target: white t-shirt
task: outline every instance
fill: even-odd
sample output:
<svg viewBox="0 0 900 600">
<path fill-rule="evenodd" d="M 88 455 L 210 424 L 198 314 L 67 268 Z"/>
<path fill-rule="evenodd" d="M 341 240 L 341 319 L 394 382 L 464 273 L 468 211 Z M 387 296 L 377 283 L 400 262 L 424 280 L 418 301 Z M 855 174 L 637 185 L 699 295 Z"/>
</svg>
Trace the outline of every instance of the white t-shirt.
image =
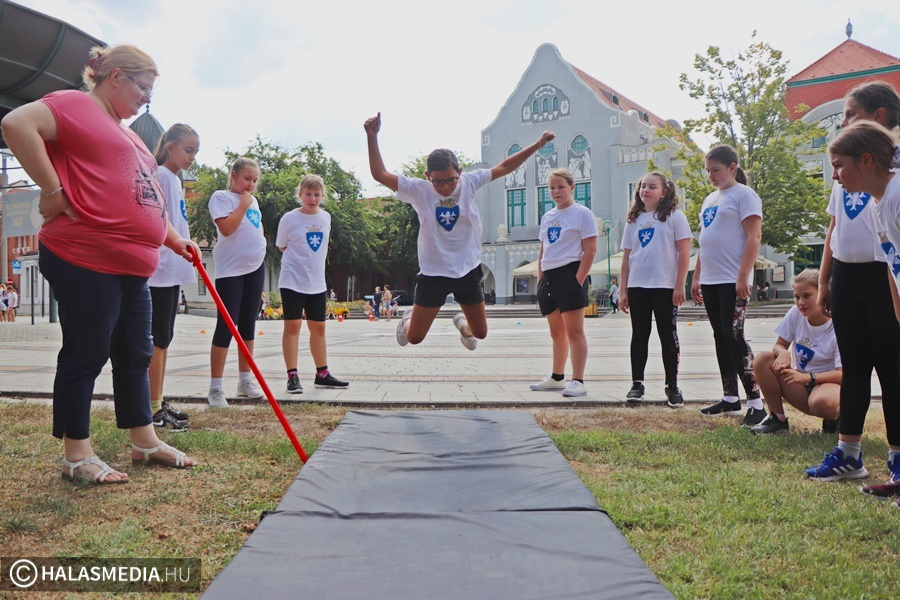
<svg viewBox="0 0 900 600">
<path fill-rule="evenodd" d="M 18 294 L 14 291 L 9 291 L 7 294 L 7 302 L 8 308 L 16 309 L 18 306 Z"/>
<path fill-rule="evenodd" d="M 701 284 L 717 284 L 736 283 L 739 273 L 744 250 L 748 239 L 743 228 L 743 221 L 750 216 L 762 216 L 762 203 L 758 195 L 748 186 L 738 183 L 729 188 L 713 192 L 705 200 L 700 211 L 700 236 Z M 748 286 L 752 283 L 752 270 L 747 279 Z"/>
<path fill-rule="evenodd" d="M 900 247 L 900 175 L 895 174 L 888 184 L 881 200 L 877 202 L 872 201 L 873 207 L 869 210 L 871 225 L 875 233 L 875 237 L 882 253 L 881 260 L 886 261 L 890 267 L 895 280 L 900 289 L 900 256 L 897 251 Z"/>
<path fill-rule="evenodd" d="M 279 287 L 305 294 L 319 294 L 326 291 L 325 269 L 331 225 L 331 214 L 321 209 L 315 214 L 306 214 L 296 209 L 284 214 L 278 225 L 276 244 L 279 248 L 284 248 L 281 270 L 279 278 Z"/>
<path fill-rule="evenodd" d="M 583 255 L 582 240 L 598 236 L 598 229 L 595 216 L 591 210 L 580 204 L 575 203 L 561 210 L 555 207 L 545 213 L 541 220 L 539 236 L 543 251 L 540 265 L 542 272 L 582 260 Z"/>
<path fill-rule="evenodd" d="M 677 277 L 678 257 L 676 241 L 692 238 L 689 222 L 683 212 L 675 209 L 664 221 L 660 221 L 654 212 L 644 212 L 632 223 L 626 223 L 623 234 L 622 248 L 630 251 L 627 287 L 674 289 Z"/>
<path fill-rule="evenodd" d="M 868 193 L 863 192 L 851 194 L 845 191 L 839 183 L 835 182 L 833 186 L 827 212 L 835 218 L 835 225 L 830 237 L 830 246 L 833 258 L 848 263 L 870 263 L 876 261 L 884 262 L 884 257 L 875 236 L 870 206 L 875 204 Z"/>
<path fill-rule="evenodd" d="M 216 269 L 216 278 L 233 277 L 255 272 L 260 266 L 265 258 L 266 242 L 263 232 L 259 204 L 254 196 L 251 206 L 247 210 L 237 229 L 229 236 L 223 236 L 220 231 L 213 252 Z M 213 220 L 226 217 L 236 210 L 240 203 L 240 195 L 233 192 L 221 190 L 213 193 L 209 201 L 208 207 Z"/>
<path fill-rule="evenodd" d="M 411 204 L 417 213 L 420 225 L 417 246 L 421 274 L 428 276 L 439 276 L 460 278 L 481 264 L 481 245 L 482 225 L 475 199 L 475 191 L 491 181 L 491 170 L 479 169 L 474 171 L 462 173 L 459 181 L 451 196 L 443 197 L 436 192 L 430 181 L 398 175 L 398 200 Z"/>
<path fill-rule="evenodd" d="M 152 287 L 170 287 L 190 284 L 196 281 L 193 265 L 175 252 L 164 246 L 159 247 L 160 257 L 159 265 L 153 275 L 148 279 L 148 285 Z M 185 200 L 181 182 L 177 176 L 164 166 L 160 166 L 158 170 L 160 182 L 160 187 L 166 200 L 168 218 L 170 222 L 182 238 L 190 239 Z"/>
<path fill-rule="evenodd" d="M 833 371 L 841 367 L 841 359 L 834 331 L 833 323 L 830 318 L 825 324 L 818 326 L 811 325 L 806 317 L 802 315 L 797 307 L 793 306 L 775 329 L 775 334 L 791 343 L 791 362 L 792 368 L 805 373 L 819 373 Z"/>
</svg>

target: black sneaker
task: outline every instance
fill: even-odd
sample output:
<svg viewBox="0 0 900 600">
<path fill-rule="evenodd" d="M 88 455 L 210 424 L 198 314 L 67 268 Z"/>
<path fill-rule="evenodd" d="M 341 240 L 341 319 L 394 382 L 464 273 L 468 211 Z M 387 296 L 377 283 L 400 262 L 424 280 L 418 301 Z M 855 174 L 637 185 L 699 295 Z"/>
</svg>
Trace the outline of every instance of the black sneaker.
<svg viewBox="0 0 900 600">
<path fill-rule="evenodd" d="M 167 401 L 162 401 L 162 409 L 176 419 L 182 421 L 186 421 L 190 419 L 190 417 L 188 414 L 178 410 L 171 406 Z"/>
<path fill-rule="evenodd" d="M 757 435 L 763 435 L 776 434 L 780 432 L 785 432 L 789 431 L 789 423 L 787 418 L 782 422 L 775 414 L 770 413 L 757 425 L 750 427 L 750 432 Z"/>
<path fill-rule="evenodd" d="M 631 388 L 625 397 L 628 402 L 639 402 L 643 397 L 645 392 L 645 388 L 641 382 L 634 382 Z"/>
<path fill-rule="evenodd" d="M 170 428 L 173 433 L 183 432 L 189 430 L 189 425 L 183 421 L 177 419 L 164 409 L 161 409 L 152 416 L 152 423 L 155 428 L 160 429 Z"/>
<path fill-rule="evenodd" d="M 667 405 L 671 408 L 675 409 L 684 406 L 684 400 L 681 390 L 676 386 L 666 386 L 665 392 L 667 399 Z"/>
<path fill-rule="evenodd" d="M 732 402 L 728 402 L 723 399 L 717 403 L 700 410 L 700 413 L 705 416 L 715 417 L 724 416 L 739 416 L 743 413 L 740 401 Z"/>
<path fill-rule="evenodd" d="M 295 393 L 299 394 L 303 393 L 302 385 L 301 385 L 299 377 L 297 375 L 293 375 L 289 377 L 287 385 L 287 391 L 290 393 Z"/>
<path fill-rule="evenodd" d="M 767 415 L 766 411 L 763 409 L 748 408 L 741 423 L 741 427 L 746 427 L 751 428 L 760 424 L 766 419 Z"/>
<path fill-rule="evenodd" d="M 349 382 L 339 380 L 329 373 L 324 377 L 316 377 L 314 383 L 315 387 L 330 388 L 343 388 L 349 386 Z"/>
<path fill-rule="evenodd" d="M 827 419 L 823 419 L 822 424 L 822 432 L 826 434 L 835 434 L 839 433 L 839 419 L 829 420 Z"/>
</svg>

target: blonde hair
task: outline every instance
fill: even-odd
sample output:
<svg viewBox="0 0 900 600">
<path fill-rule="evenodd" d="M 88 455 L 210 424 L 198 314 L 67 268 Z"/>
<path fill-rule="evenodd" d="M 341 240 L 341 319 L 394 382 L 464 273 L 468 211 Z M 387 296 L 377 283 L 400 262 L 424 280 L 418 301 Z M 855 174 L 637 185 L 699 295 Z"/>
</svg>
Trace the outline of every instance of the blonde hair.
<svg viewBox="0 0 900 600">
<path fill-rule="evenodd" d="M 308 174 L 302 178 L 295 191 L 294 195 L 295 199 L 299 201 L 302 190 L 308 188 L 322 190 L 323 200 L 325 195 L 326 189 L 324 180 L 321 176 L 314 174 Z"/>
<path fill-rule="evenodd" d="M 193 135 L 199 140 L 199 136 L 193 128 L 185 124 L 179 123 L 169 128 L 160 139 L 155 153 L 155 157 L 158 165 L 163 165 L 168 158 L 169 154 L 167 147 L 169 143 L 177 144 L 186 137 Z"/>
<path fill-rule="evenodd" d="M 815 268 L 808 268 L 794 276 L 793 285 L 802 284 L 808 284 L 818 289 L 819 285 L 819 269 Z"/>
<path fill-rule="evenodd" d="M 574 187 L 574 177 L 568 169 L 562 168 L 557 168 L 550 172 L 547 179 L 548 183 L 551 177 L 558 177 L 562 178 L 567 182 L 570 187 Z"/>
<path fill-rule="evenodd" d="M 90 90 L 105 81 L 113 70 L 117 68 L 126 73 L 137 74 L 148 72 L 152 73 L 154 77 L 158 77 L 159 73 L 155 62 L 147 53 L 132 45 L 121 45 L 109 47 L 102 47 L 98 46 L 91 49 L 89 62 L 82 72 L 82 77 L 86 88 Z"/>
</svg>

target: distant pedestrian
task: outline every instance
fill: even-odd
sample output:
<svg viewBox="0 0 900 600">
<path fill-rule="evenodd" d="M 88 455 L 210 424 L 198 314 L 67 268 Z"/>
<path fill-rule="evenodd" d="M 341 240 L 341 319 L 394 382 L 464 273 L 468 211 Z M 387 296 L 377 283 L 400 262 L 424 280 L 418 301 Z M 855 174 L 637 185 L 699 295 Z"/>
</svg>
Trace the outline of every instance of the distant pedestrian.
<svg viewBox="0 0 900 600">
<path fill-rule="evenodd" d="M 616 314 L 619 310 L 620 290 L 617 282 L 617 278 L 612 278 L 610 284 L 609 290 L 610 304 L 612 310 L 612 314 Z"/>
<path fill-rule="evenodd" d="M 390 321 L 391 319 L 391 312 L 390 307 L 392 299 L 392 294 L 387 284 L 385 284 L 383 293 L 382 297 L 383 301 L 383 305 L 381 310 L 383 315 Z"/>
<path fill-rule="evenodd" d="M 334 302 L 338 299 L 337 298 L 336 294 L 333 288 L 330 291 L 330 299 L 333 303 Z"/>
</svg>

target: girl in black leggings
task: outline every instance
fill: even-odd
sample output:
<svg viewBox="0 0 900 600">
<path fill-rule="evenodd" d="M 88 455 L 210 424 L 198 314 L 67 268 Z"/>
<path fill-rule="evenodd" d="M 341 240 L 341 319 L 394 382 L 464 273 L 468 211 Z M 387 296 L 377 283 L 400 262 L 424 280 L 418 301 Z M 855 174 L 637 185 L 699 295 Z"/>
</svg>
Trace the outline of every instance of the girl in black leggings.
<svg viewBox="0 0 900 600">
<path fill-rule="evenodd" d="M 685 283 L 689 262 L 691 234 L 690 227 L 684 214 L 676 209 L 678 202 L 674 183 L 660 172 L 652 172 L 645 176 L 639 183 L 623 235 L 623 256 L 619 304 L 625 314 L 630 311 L 632 324 L 631 361 L 633 384 L 625 398 L 630 402 L 638 402 L 643 398 L 645 390 L 643 382 L 648 353 L 648 345 L 654 314 L 661 346 L 665 375 L 667 405 L 674 409 L 683 406 L 683 396 L 677 385 L 677 378 L 680 350 L 676 322 L 678 307 L 685 301 Z"/>
<path fill-rule="evenodd" d="M 762 205 L 760 198 L 746 183 L 746 176 L 738 164 L 738 153 L 728 145 L 719 145 L 708 151 L 705 160 L 710 182 L 718 189 L 705 199 L 701 211 L 700 253 L 696 265 L 691 290 L 693 301 L 703 303 L 714 333 L 716 353 L 723 385 L 723 400 L 700 411 L 705 416 L 738 416 L 742 414 L 738 391 L 739 378 L 747 395 L 747 411 L 741 424 L 751 427 L 761 422 L 766 414 L 752 367 L 754 356 L 744 337 L 744 320 L 754 266 L 761 242 Z"/>
</svg>

